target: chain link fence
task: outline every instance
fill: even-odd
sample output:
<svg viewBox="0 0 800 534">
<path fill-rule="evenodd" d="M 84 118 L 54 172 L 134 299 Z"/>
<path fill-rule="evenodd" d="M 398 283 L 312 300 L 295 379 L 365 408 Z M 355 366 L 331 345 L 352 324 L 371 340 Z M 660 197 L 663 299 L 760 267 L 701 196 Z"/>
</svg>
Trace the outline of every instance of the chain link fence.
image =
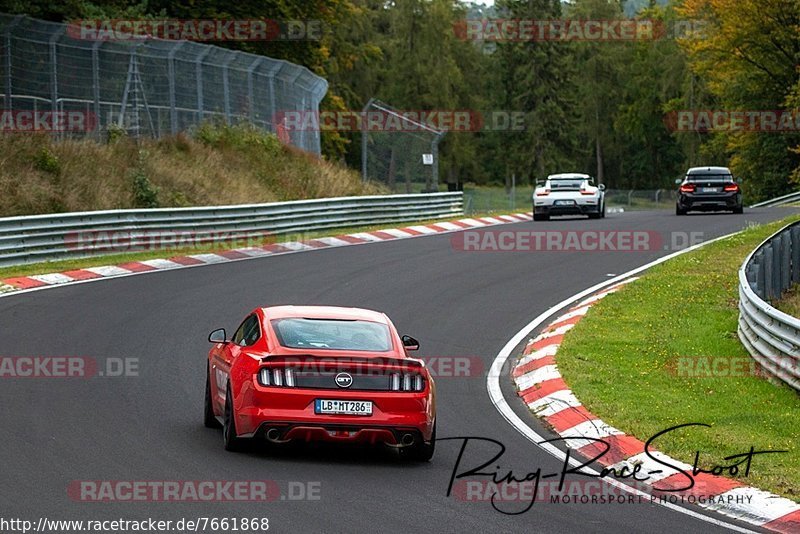
<svg viewBox="0 0 800 534">
<path fill-rule="evenodd" d="M 191 42 L 156 39 L 94 40 L 76 38 L 73 26 L 0 13 L 0 84 L 5 112 L 23 111 L 64 113 L 75 111 L 92 118 L 93 127 L 69 134 L 102 136 L 110 128 L 121 127 L 132 136 L 158 137 L 183 131 L 206 121 L 218 121 L 232 124 L 246 122 L 279 135 L 283 141 L 309 152 L 320 154 L 319 131 L 288 131 L 274 120 L 277 111 L 291 110 L 318 113 L 319 105 L 327 90 L 327 82 L 304 67 L 262 56 Z"/>
<path fill-rule="evenodd" d="M 361 130 L 362 144 L 362 176 L 364 181 L 375 181 L 381 183 L 393 192 L 404 193 L 438 192 L 438 166 L 439 162 L 438 145 L 445 133 L 420 122 L 382 102 L 372 98 L 362 110 Z"/>
</svg>

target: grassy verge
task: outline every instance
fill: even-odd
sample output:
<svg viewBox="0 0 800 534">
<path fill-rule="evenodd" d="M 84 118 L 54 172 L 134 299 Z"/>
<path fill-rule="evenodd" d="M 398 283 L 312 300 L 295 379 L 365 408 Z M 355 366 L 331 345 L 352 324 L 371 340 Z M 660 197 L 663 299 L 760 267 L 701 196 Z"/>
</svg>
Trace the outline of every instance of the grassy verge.
<svg viewBox="0 0 800 534">
<path fill-rule="evenodd" d="M 758 450 L 786 450 L 790 453 L 756 456 L 748 478 L 738 477 L 742 482 L 800 501 L 800 453 L 796 444 L 800 433 L 800 398 L 795 391 L 745 372 L 724 373 L 724 369 L 711 376 L 691 376 L 682 365 L 696 357 L 718 358 L 746 363 L 748 356 L 737 336 L 737 271 L 746 255 L 764 239 L 791 221 L 787 220 L 755 228 L 674 259 L 652 269 L 639 280 L 600 301 L 566 337 L 557 357 L 560 371 L 579 399 L 593 412 L 609 424 L 644 441 L 655 434 L 674 425 L 699 422 L 709 424 L 711 428 L 693 427 L 662 436 L 654 446 L 677 459 L 692 465 L 696 451 L 700 451 L 700 467 L 731 464 L 724 457 L 748 452 L 753 445 Z"/>
<path fill-rule="evenodd" d="M 275 135 L 244 126 L 215 126 L 208 124 L 200 127 L 191 135 L 184 134 L 160 139 L 142 139 L 138 144 L 129 138 L 112 136 L 104 143 L 93 140 L 54 140 L 48 135 L 0 135 L 0 215 L 6 216 L 109 209 L 222 205 L 384 193 L 382 186 L 362 183 L 359 173 L 340 165 L 325 161 L 281 144 Z"/>
</svg>

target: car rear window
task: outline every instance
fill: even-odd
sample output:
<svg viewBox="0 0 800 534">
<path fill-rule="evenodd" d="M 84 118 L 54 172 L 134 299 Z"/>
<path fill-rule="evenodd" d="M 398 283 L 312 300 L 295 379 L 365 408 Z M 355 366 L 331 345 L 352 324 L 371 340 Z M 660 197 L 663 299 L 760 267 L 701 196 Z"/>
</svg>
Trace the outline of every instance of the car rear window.
<svg viewBox="0 0 800 534">
<path fill-rule="evenodd" d="M 388 326 L 377 322 L 354 320 L 341 320 L 306 318 L 284 318 L 271 320 L 271 324 L 281 345 L 288 348 L 365 351 L 386 352 L 392 349 L 390 333 Z"/>
</svg>

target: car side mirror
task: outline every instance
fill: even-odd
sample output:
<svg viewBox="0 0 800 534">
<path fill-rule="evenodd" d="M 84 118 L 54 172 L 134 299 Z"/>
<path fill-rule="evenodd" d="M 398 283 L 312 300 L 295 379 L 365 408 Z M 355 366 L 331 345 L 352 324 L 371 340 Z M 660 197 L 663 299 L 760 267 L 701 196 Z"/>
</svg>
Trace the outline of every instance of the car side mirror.
<svg viewBox="0 0 800 534">
<path fill-rule="evenodd" d="M 677 185 L 681 184 L 683 180 L 681 178 L 677 178 L 674 183 Z"/>
<path fill-rule="evenodd" d="M 606 187 L 604 183 L 603 185 L 602 183 L 598 185 L 598 189 L 601 191 L 605 191 Z"/>
<path fill-rule="evenodd" d="M 401 339 L 403 344 L 404 348 L 409 351 L 414 351 L 419 350 L 419 343 L 416 339 L 412 337 L 407 335 L 403 335 Z"/>
<path fill-rule="evenodd" d="M 211 332 L 208 337 L 209 342 L 214 343 L 226 343 L 228 342 L 225 329 L 218 329 Z"/>
</svg>

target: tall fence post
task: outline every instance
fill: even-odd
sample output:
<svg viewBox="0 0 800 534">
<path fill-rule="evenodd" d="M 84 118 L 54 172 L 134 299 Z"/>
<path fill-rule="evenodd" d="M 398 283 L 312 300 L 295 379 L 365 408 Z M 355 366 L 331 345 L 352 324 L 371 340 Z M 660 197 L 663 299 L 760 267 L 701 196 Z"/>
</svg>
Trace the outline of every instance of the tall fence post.
<svg viewBox="0 0 800 534">
<path fill-rule="evenodd" d="M 439 164 L 438 145 L 442 138 L 445 133 L 440 133 L 435 136 L 431 144 L 431 149 L 433 158 L 432 171 L 432 182 L 431 187 L 429 192 L 438 192 L 438 180 Z"/>
<path fill-rule="evenodd" d="M 6 51 L 5 64 L 6 71 L 5 88 L 5 97 L 4 108 L 8 111 L 13 110 L 13 82 L 12 71 L 13 67 L 12 56 L 12 45 L 13 47 L 12 31 L 17 24 L 22 20 L 23 16 L 18 14 L 6 27 L 4 31 L 5 35 L 5 47 Z"/>
<path fill-rule="evenodd" d="M 210 52 L 212 48 L 208 48 L 195 57 L 196 94 L 197 98 L 197 105 L 198 123 L 202 123 L 205 117 L 205 115 L 203 81 L 203 61 Z"/>
<path fill-rule="evenodd" d="M 229 66 L 235 57 L 234 53 L 230 53 L 223 63 L 222 67 L 223 79 L 223 94 L 225 119 L 227 124 L 231 124 L 231 105 L 230 98 L 229 75 Z"/>
<path fill-rule="evenodd" d="M 62 26 L 52 34 L 48 40 L 51 71 L 50 75 L 51 77 L 50 85 L 51 93 L 51 109 L 55 117 L 59 110 L 58 87 L 58 68 L 57 45 L 58 40 L 66 30 L 66 26 Z"/>
<path fill-rule="evenodd" d="M 175 63 L 175 55 L 180 48 L 185 44 L 185 41 L 180 41 L 171 48 L 167 56 L 168 66 L 170 119 L 170 133 L 175 136 L 178 132 L 178 122 L 176 102 L 176 86 Z M 160 116 L 159 118 L 159 129 L 160 127 Z"/>
<path fill-rule="evenodd" d="M 248 107 L 250 122 L 255 123 L 255 109 L 254 86 L 254 72 L 260 63 L 261 64 L 264 58 L 259 57 L 250 64 L 247 70 L 247 72 Z"/>
<path fill-rule="evenodd" d="M 99 48 L 103 45 L 104 41 L 102 40 L 98 40 L 93 43 L 91 51 L 92 57 L 92 75 L 93 85 L 92 89 L 94 117 L 96 124 L 96 134 L 99 139 L 102 135 L 101 133 L 100 84 Z"/>
<path fill-rule="evenodd" d="M 362 182 L 368 182 L 368 133 L 366 121 L 364 119 L 367 111 L 372 105 L 375 99 L 371 98 L 363 108 L 361 115 L 361 134 L 362 138 L 361 142 L 362 146 Z"/>
</svg>

